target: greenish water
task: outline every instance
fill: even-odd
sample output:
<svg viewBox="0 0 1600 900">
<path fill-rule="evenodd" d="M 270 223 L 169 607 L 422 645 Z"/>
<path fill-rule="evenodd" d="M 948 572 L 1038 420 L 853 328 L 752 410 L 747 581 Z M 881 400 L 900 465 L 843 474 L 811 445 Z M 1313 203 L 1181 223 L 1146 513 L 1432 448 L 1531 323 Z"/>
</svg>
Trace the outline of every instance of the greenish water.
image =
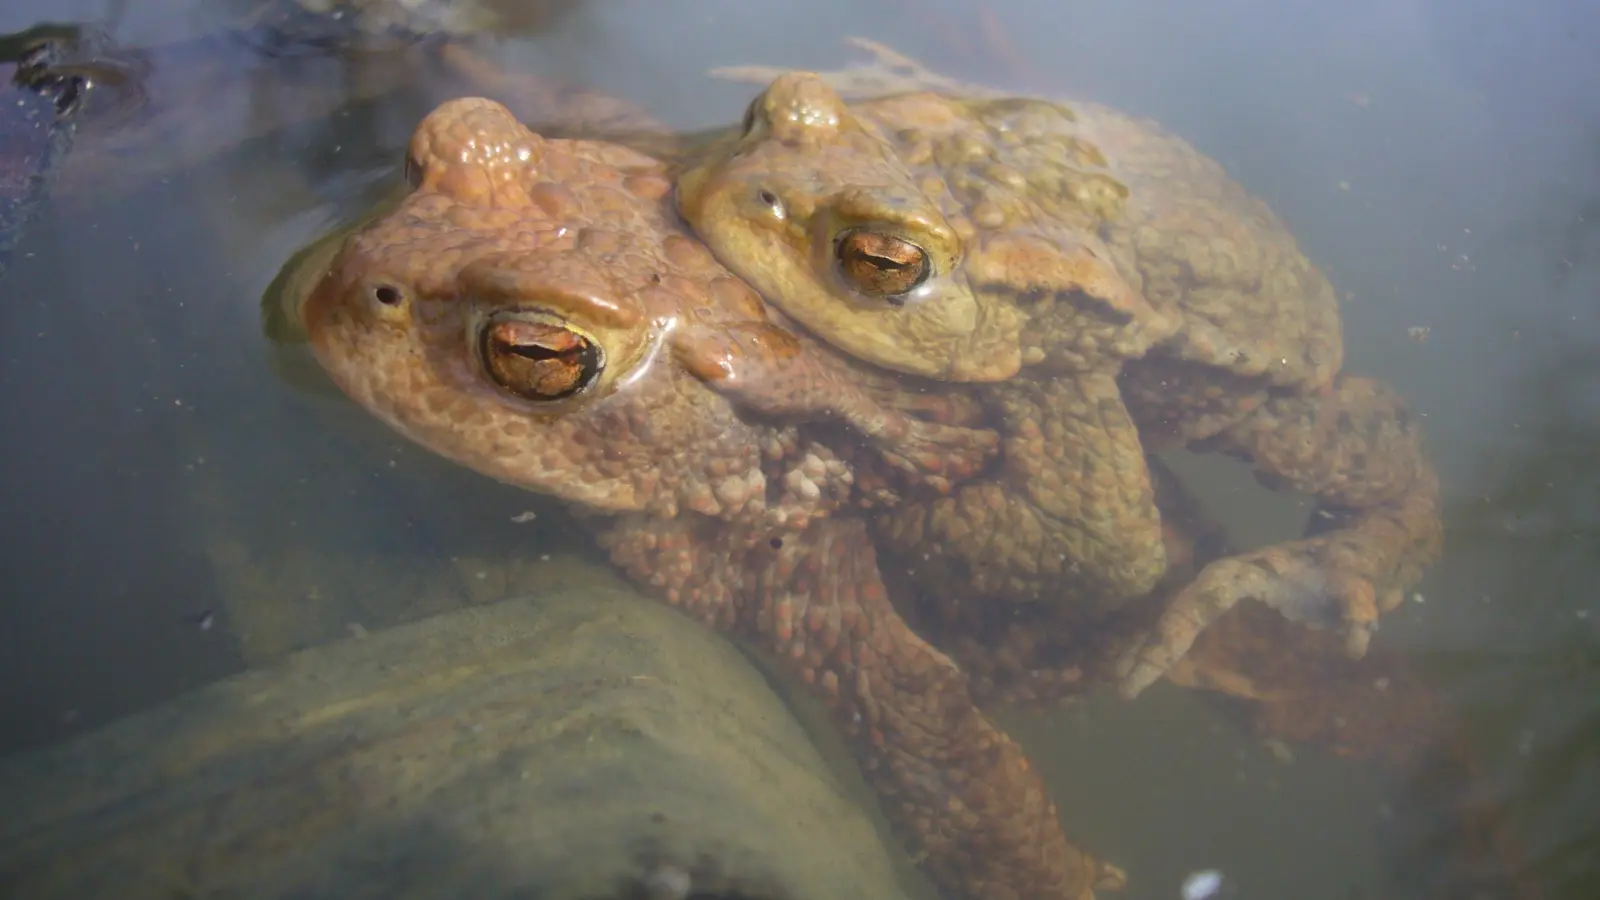
<svg viewBox="0 0 1600 900">
<path fill-rule="evenodd" d="M 1469 711 L 1495 799 L 1510 807 L 1529 855 L 1546 870 L 1550 896 L 1592 897 L 1600 775 L 1600 546 L 1600 303 L 1600 110 L 1594 106 L 1596 21 L 1573 4 L 1363 2 L 1338 6 L 1263 2 L 748 4 L 570 3 L 506 36 L 496 55 L 510 69 L 558 77 L 638 102 L 675 126 L 694 128 L 735 120 L 752 88 L 706 78 L 709 66 L 754 64 L 833 68 L 850 59 L 844 35 L 881 39 L 954 75 L 1035 92 L 1068 91 L 1157 119 L 1218 160 L 1281 215 L 1345 296 L 1347 368 L 1393 382 L 1422 414 L 1447 497 L 1447 555 L 1380 637 L 1438 675 Z M 192 118 L 208 124 L 184 145 L 148 138 L 128 160 L 96 151 L 87 133 L 64 171 L 60 198 L 26 236 L 0 289 L 0 577 L 0 752 L 57 741 L 238 669 L 262 636 L 219 612 L 254 590 L 292 597 L 329 637 L 391 614 L 381 579 L 403 570 L 465 600 L 493 594 L 478 574 L 507 559 L 590 551 L 560 510 L 452 467 L 390 435 L 262 336 L 257 300 L 289 254 L 371 203 L 393 179 L 412 125 L 451 89 L 425 72 L 369 59 L 350 64 L 266 59 L 243 47 Z M 1386 823 L 1408 803 L 1368 767 L 1303 749 L 1287 762 L 1190 695 L 1158 688 L 1135 704 L 1107 703 L 1005 720 L 1033 755 L 1081 840 L 1139 874 L 1129 900 L 1175 896 L 1186 872 L 1219 868 L 1235 897 L 1387 897 L 1398 871 L 1429 865 L 1427 850 L 1393 841 Z M 102 23 L 122 46 L 157 48 L 208 34 L 242 14 L 243 5 L 132 4 L 120 12 L 89 1 L 49 8 L 49 19 Z M 1305 515 L 1298 499 L 1267 494 L 1235 465 L 1190 460 L 1184 471 L 1246 546 L 1279 538 Z M 327 97 L 337 116 L 290 115 L 289 68 Z M 44 6 L 23 1 L 0 10 L 0 32 L 31 26 Z M 193 81 L 175 54 L 165 84 Z M 318 602 L 337 595 L 355 606 L 334 613 Z"/>
</svg>

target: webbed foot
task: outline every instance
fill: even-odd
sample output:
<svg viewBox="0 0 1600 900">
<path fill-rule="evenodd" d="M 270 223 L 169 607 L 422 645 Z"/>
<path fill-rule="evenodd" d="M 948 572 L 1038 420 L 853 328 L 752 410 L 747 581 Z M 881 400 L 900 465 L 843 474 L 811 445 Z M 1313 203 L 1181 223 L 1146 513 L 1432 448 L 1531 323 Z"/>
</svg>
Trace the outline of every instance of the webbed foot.
<svg viewBox="0 0 1600 900">
<path fill-rule="evenodd" d="M 1395 505 L 1350 512 L 1321 511 L 1312 518 L 1311 537 L 1213 561 L 1171 600 L 1150 632 L 1119 655 L 1115 670 L 1121 694 L 1132 697 L 1161 677 L 1187 652 L 1202 631 L 1243 599 L 1258 600 L 1292 621 L 1340 632 L 1346 653 L 1355 659 L 1364 655 L 1381 614 L 1398 606 L 1406 591 L 1442 550 L 1442 535 L 1437 514 L 1438 482 L 1431 470 L 1423 471 L 1409 494 Z"/>
</svg>

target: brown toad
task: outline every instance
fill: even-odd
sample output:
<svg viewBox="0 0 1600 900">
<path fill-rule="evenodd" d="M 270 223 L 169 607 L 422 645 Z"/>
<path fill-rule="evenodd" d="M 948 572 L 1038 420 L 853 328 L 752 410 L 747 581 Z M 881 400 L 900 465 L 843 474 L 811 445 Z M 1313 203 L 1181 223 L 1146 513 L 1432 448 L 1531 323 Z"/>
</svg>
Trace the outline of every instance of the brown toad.
<svg viewBox="0 0 1600 900">
<path fill-rule="evenodd" d="M 1001 424 L 1004 457 L 994 476 L 963 484 L 954 494 L 900 507 L 880 522 L 885 547 L 922 560 L 926 583 L 942 591 L 962 582 L 973 596 L 1026 601 L 1076 587 L 1073 599 L 1144 597 L 1168 569 L 1144 451 L 1185 445 L 1251 460 L 1263 482 L 1311 493 L 1321 506 L 1305 538 L 1221 559 L 1208 566 L 1121 655 L 1115 666 L 1124 692 L 1135 695 L 1179 659 L 1205 626 L 1244 597 L 1257 598 L 1297 621 L 1340 628 L 1352 653 L 1362 654 L 1381 611 L 1391 609 L 1441 549 L 1436 477 L 1421 451 L 1419 430 L 1397 396 L 1370 380 L 1341 376 L 1342 330 L 1334 290 L 1271 211 L 1186 143 L 1155 126 L 1094 105 L 1006 97 L 944 80 L 887 49 L 871 45 L 888 64 L 862 72 L 781 74 L 750 106 L 742 129 L 687 166 L 678 186 L 678 207 L 723 263 L 819 337 L 870 363 L 936 380 L 970 383 Z M 846 104 L 829 82 L 910 91 Z"/>
<path fill-rule="evenodd" d="M 977 898 L 1087 898 L 1121 874 L 1074 849 L 1021 750 L 975 707 L 960 669 L 911 631 L 889 603 L 860 516 L 851 510 L 857 469 L 800 425 L 749 414 L 770 390 L 777 406 L 810 393 L 821 399 L 804 413 L 827 412 L 869 439 L 894 443 L 929 434 L 934 456 L 963 443 L 990 450 L 980 434 L 904 420 L 861 396 L 844 358 L 774 326 L 763 303 L 675 223 L 665 170 L 651 158 L 611 145 L 539 138 L 490 100 L 448 102 L 423 120 L 412 141 L 407 167 L 416 190 L 347 240 L 305 302 L 302 318 L 316 357 L 344 392 L 408 438 L 483 474 L 565 500 L 584 513 L 616 565 L 687 613 L 767 651 L 825 698 L 852 739 L 868 779 L 886 797 L 885 809 L 947 894 Z"/>
</svg>

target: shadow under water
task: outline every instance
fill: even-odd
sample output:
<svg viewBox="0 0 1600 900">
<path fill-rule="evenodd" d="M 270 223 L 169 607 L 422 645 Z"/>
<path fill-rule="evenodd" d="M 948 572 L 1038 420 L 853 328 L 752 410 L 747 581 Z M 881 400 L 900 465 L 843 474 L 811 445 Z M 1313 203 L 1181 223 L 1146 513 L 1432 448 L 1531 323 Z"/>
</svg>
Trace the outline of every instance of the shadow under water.
<svg viewBox="0 0 1600 900">
<path fill-rule="evenodd" d="M 1360 294 L 1345 307 L 1351 352 L 1428 409 L 1450 492 L 1442 584 L 1403 608 L 1409 618 L 1375 644 L 1458 714 L 1432 736 L 1438 748 L 1375 776 L 1376 767 L 1262 740 L 1259 709 L 1166 688 L 1135 704 L 1018 710 L 1015 730 L 1085 842 L 1137 865 L 1129 899 L 1173 895 L 1184 872 L 1221 865 L 1234 897 L 1296 890 L 1309 897 L 1590 897 L 1599 894 L 1600 616 L 1591 587 L 1600 581 L 1600 358 L 1592 291 L 1600 256 L 1600 195 L 1578 190 L 1557 223 L 1497 233 L 1552 258 L 1545 282 L 1512 286 L 1440 280 L 1410 246 L 1390 265 L 1350 233 L 1372 228 L 1376 245 L 1407 229 L 1431 246 L 1417 210 L 1473 195 L 1543 197 L 1502 167 L 1451 182 L 1444 162 L 1489 152 L 1467 132 L 1406 146 L 1405 121 L 1447 104 L 1424 77 L 1368 92 L 1376 35 L 1415 9 L 1371 5 L 1368 25 L 1261 35 L 1292 16 L 1234 2 L 1202 12 L 1167 3 L 1051 11 L 1021 4 L 902 4 L 805 12 L 701 5 L 666 16 L 641 3 L 530 5 L 527 31 L 500 30 L 483 60 L 531 70 L 567 69 L 678 120 L 734 120 L 750 89 L 702 79 L 705 67 L 755 62 L 822 67 L 839 55 L 838 31 L 917 37 L 931 53 L 1038 87 L 1076 79 L 1114 104 L 1168 114 L 1291 218 L 1309 253 Z M 16 593 L 3 610 L 6 748 L 48 742 L 284 651 L 567 578 L 541 556 L 591 550 L 575 517 L 441 461 L 393 436 L 336 395 L 327 380 L 261 339 L 254 300 L 293 250 L 395 189 L 409 132 L 428 109 L 452 94 L 495 92 L 419 49 L 375 39 L 361 55 L 292 19 L 265 45 L 208 37 L 137 50 L 148 64 L 140 110 L 85 126 L 33 229 L 0 228 L 23 241 L 3 290 L 7 504 L 1 570 Z M 1529 339 L 1538 367 L 1491 396 L 1470 393 L 1482 347 L 1458 342 L 1484 308 L 1531 336 L 1529 309 L 1552 316 L 1561 344 Z M 382 575 L 427 574 L 436 588 L 395 604 Z M 1227 512 L 1254 525 L 1268 520 L 1253 495 L 1222 493 Z M 227 613 L 242 596 L 284 603 L 247 621 Z M 1516 427 L 1477 439 L 1502 405 L 1514 410 Z M 1436 327 L 1426 348 L 1392 327 L 1427 321 Z M 1337 166 L 1360 167 L 1383 188 L 1375 199 Z M 1343 75 L 1293 75 L 1298 56 Z M 1339 669 L 1352 685 L 1373 675 L 1371 667 Z M 1465 618 L 1491 625 L 1458 641 Z"/>
</svg>

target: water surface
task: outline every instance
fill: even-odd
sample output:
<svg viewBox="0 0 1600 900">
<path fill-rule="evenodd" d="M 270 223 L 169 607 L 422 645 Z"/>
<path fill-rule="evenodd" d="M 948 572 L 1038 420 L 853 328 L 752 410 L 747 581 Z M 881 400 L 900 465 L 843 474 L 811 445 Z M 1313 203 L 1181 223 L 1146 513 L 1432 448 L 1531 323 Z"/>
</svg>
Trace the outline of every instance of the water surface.
<svg viewBox="0 0 1600 900">
<path fill-rule="evenodd" d="M 708 66 L 754 64 L 833 68 L 851 58 L 842 36 L 871 36 L 961 77 L 1038 92 L 1066 91 L 1157 119 L 1217 159 L 1284 218 L 1344 295 L 1348 369 L 1393 382 L 1422 414 L 1447 497 L 1447 556 L 1380 636 L 1444 678 L 1468 708 L 1499 799 L 1511 804 L 1531 853 L 1551 865 L 1551 896 L 1593 896 L 1594 814 L 1600 734 L 1600 562 L 1600 356 L 1600 61 L 1600 20 L 1569 2 L 1249 2 L 780 4 L 634 1 L 576 4 L 507 38 L 498 55 L 507 66 L 604 90 L 640 103 L 674 126 L 694 128 L 734 121 L 752 88 L 706 78 Z M 51 204 L 0 283 L 0 576 L 0 752 L 56 741 L 238 669 L 264 637 L 220 616 L 232 591 L 275 591 L 311 608 L 328 596 L 353 597 L 381 619 L 384 597 L 364 595 L 375 567 L 414 566 L 477 596 L 475 561 L 582 550 L 557 508 L 453 468 L 391 435 L 305 370 L 292 370 L 262 333 L 257 300 L 290 253 L 371 203 L 394 179 L 410 127 L 449 90 L 414 71 L 263 59 L 239 47 L 237 92 L 217 91 L 204 154 L 150 140 L 138 160 L 109 158 L 82 141 Z M 1239 897 L 1382 897 L 1400 862 L 1382 837 L 1396 801 L 1371 769 L 1303 749 L 1289 763 L 1191 696 L 1158 687 L 1143 700 L 1006 720 L 1032 752 L 1083 842 L 1139 873 L 1129 898 L 1174 897 L 1185 872 L 1217 867 Z M 124 46 L 157 48 L 211 33 L 237 15 L 233 7 L 166 2 L 112 8 L 83 0 L 49 7 L 48 18 L 102 23 Z M 1279 539 L 1306 515 L 1302 501 L 1265 493 L 1237 466 L 1204 461 L 1185 468 L 1244 545 Z M 336 113 L 261 131 L 285 65 L 313 65 Z M 18 30 L 46 17 L 46 6 L 25 0 L 0 9 L 0 31 Z"/>
</svg>

